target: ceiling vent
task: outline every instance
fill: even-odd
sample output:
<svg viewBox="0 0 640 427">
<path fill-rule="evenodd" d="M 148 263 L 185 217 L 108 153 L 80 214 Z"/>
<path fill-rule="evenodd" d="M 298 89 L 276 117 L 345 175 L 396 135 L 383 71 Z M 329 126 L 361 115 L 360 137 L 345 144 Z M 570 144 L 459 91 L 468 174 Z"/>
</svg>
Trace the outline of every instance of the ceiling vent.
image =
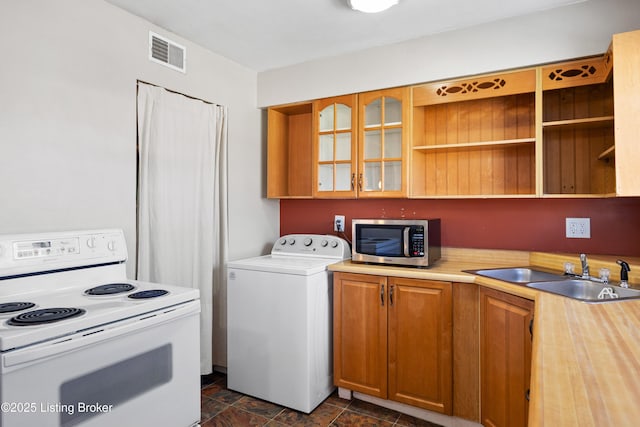
<svg viewBox="0 0 640 427">
<path fill-rule="evenodd" d="M 150 60 L 164 65 L 170 68 L 186 73 L 186 48 L 168 39 L 150 31 L 149 34 L 149 58 Z"/>
</svg>

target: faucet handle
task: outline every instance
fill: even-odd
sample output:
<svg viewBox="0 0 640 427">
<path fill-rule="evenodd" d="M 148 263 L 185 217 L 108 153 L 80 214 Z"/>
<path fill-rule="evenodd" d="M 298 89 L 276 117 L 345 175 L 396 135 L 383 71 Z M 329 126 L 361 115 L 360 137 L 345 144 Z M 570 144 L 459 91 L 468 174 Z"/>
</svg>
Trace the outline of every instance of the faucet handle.
<svg viewBox="0 0 640 427">
<path fill-rule="evenodd" d="M 623 260 L 619 259 L 615 262 L 621 266 L 620 278 L 621 280 L 620 286 L 625 288 L 628 287 L 628 272 L 631 271 L 631 270 L 628 263 Z"/>
<path fill-rule="evenodd" d="M 607 268 L 601 268 L 599 271 L 599 277 L 601 281 L 605 284 L 608 284 L 610 275 L 610 270 Z"/>
<path fill-rule="evenodd" d="M 564 273 L 567 275 L 575 275 L 575 266 L 573 263 L 569 262 L 565 262 L 564 265 Z"/>
</svg>

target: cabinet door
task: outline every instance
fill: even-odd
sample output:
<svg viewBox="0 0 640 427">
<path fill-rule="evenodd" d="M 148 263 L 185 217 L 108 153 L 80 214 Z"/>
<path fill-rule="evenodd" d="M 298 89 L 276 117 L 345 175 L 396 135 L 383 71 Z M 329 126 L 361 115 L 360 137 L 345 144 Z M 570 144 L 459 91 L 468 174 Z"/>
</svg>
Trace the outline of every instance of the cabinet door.
<svg viewBox="0 0 640 427">
<path fill-rule="evenodd" d="M 615 130 L 615 152 L 616 186 L 617 196 L 640 196 L 640 175 L 637 170 L 640 162 L 640 125 L 638 121 L 640 114 L 640 75 L 638 71 L 640 67 L 640 30 L 614 35 L 612 43 L 613 55 Z"/>
<path fill-rule="evenodd" d="M 490 289 L 480 290 L 481 312 L 481 421 L 484 426 L 505 427 L 526 426 L 528 417 L 528 403 L 526 395 L 529 390 L 531 357 L 531 336 L 529 328 L 533 313 L 534 304 L 532 301 Z"/>
<path fill-rule="evenodd" d="M 389 399 L 434 411 L 447 414 L 452 414 L 452 283 L 399 278 L 388 278 L 389 291 L 389 370 L 388 374 L 389 386 Z"/>
<path fill-rule="evenodd" d="M 359 110 L 358 191 L 359 197 L 406 197 L 408 180 L 407 171 L 408 133 L 410 117 L 409 111 L 410 101 L 410 92 L 408 87 L 370 92 L 359 95 Z"/>
<path fill-rule="evenodd" d="M 333 285 L 334 293 L 334 382 L 336 386 L 383 398 L 387 398 L 387 312 L 386 277 L 343 273 L 334 273 Z"/>
<path fill-rule="evenodd" d="M 314 197 L 323 198 L 338 197 L 342 198 L 355 197 L 356 193 L 357 164 L 356 159 L 357 151 L 356 134 L 357 112 L 357 94 L 317 100 L 313 103 L 314 125 L 314 151 L 313 156 L 314 172 Z"/>
</svg>

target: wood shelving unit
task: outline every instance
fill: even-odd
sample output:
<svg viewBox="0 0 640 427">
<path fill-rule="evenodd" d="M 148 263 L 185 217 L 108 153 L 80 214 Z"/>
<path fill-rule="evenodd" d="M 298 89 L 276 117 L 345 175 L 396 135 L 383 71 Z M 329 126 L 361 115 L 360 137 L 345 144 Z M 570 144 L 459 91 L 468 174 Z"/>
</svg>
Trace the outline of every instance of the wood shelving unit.
<svg viewBox="0 0 640 427">
<path fill-rule="evenodd" d="M 436 145 L 430 145 L 414 146 L 412 150 L 425 151 L 432 151 L 459 149 L 464 149 L 494 147 L 525 144 L 530 143 L 535 143 L 535 138 L 521 138 L 519 139 L 500 140 L 492 141 L 473 142 L 463 143 L 446 144 Z"/>
<path fill-rule="evenodd" d="M 611 161 L 614 151 L 613 81 L 609 80 L 598 82 L 591 78 L 590 84 L 565 87 L 543 91 L 543 187 L 545 196 L 587 196 L 597 195 L 601 196 L 615 193 L 615 162 Z"/>
<path fill-rule="evenodd" d="M 472 79 L 429 84 L 415 87 L 414 94 L 411 189 L 411 196 L 417 198 L 530 197 L 535 195 L 535 97 L 536 77 L 535 70 L 526 70 L 513 73 L 487 76 Z"/>
<path fill-rule="evenodd" d="M 269 107 L 267 193 L 270 198 L 353 197 L 411 198 L 598 197 L 640 195 L 640 176 L 637 172 L 640 105 L 637 101 L 640 61 L 637 47 L 640 41 L 640 30 L 614 35 L 609 51 L 603 55 L 506 72 L 475 76 L 349 95 L 358 99 L 357 109 L 357 130 L 350 140 L 354 145 L 349 185 L 354 182 L 352 191 L 334 192 L 333 196 L 318 191 L 317 166 L 326 161 L 341 167 L 350 160 L 344 158 L 318 161 L 312 141 L 321 133 L 314 127 L 313 105 L 321 100 Z M 376 117 L 364 114 L 366 106 L 387 98 L 400 99 L 402 112 L 387 118 L 384 112 L 375 124 Z M 375 132 L 380 132 L 381 155 L 366 156 L 364 143 L 366 135 L 375 144 Z M 401 132 L 401 149 L 396 149 L 398 132 Z M 330 131 L 338 135 L 349 130 L 336 128 Z M 385 148 L 393 147 L 392 153 L 387 155 Z M 343 169 L 340 177 L 348 175 Z"/>
<path fill-rule="evenodd" d="M 268 132 L 267 197 L 272 198 L 310 198 L 312 194 L 312 103 L 301 103 L 268 108 Z"/>
</svg>

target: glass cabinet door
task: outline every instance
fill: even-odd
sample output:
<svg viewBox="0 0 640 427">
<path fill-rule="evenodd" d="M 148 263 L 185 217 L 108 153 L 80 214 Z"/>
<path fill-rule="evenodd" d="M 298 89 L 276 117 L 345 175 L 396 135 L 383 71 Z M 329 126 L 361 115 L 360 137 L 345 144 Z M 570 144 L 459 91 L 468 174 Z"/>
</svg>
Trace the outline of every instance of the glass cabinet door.
<svg viewBox="0 0 640 427">
<path fill-rule="evenodd" d="M 405 98 L 405 91 L 401 89 L 371 92 L 364 95 L 360 105 L 363 128 L 361 132 L 361 158 L 360 162 L 361 172 L 358 177 L 358 186 L 361 195 L 366 196 L 368 192 L 370 195 L 401 196 L 406 193 L 406 184 L 403 184 L 404 170 L 404 154 L 406 142 L 403 142 L 404 120 L 403 102 Z"/>
<path fill-rule="evenodd" d="M 356 164 L 355 124 L 357 119 L 356 112 L 356 95 L 345 96 L 315 101 L 314 106 L 314 112 L 317 124 L 315 138 L 317 142 L 315 152 L 315 183 L 314 196 L 319 197 L 350 197 L 355 196 Z"/>
</svg>

